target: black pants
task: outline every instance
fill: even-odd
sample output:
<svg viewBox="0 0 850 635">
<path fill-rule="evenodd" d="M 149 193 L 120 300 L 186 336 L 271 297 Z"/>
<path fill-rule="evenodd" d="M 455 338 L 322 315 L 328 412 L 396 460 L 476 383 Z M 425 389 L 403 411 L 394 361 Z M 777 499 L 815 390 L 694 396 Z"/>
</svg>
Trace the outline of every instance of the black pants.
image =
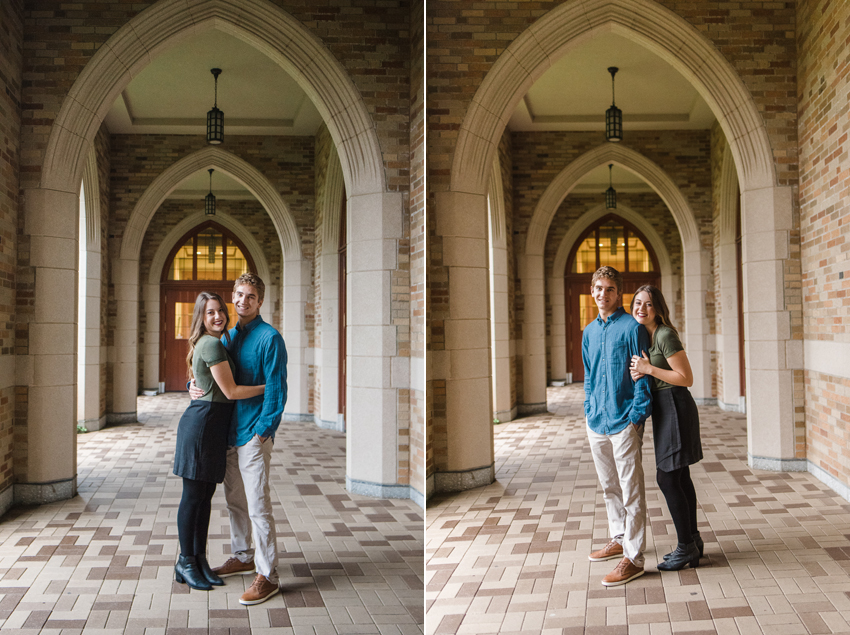
<svg viewBox="0 0 850 635">
<path fill-rule="evenodd" d="M 211 511 L 211 502 L 217 483 L 183 478 L 183 491 L 177 517 L 178 532 L 181 555 L 186 556 L 206 555 L 206 549 Z"/>
<path fill-rule="evenodd" d="M 689 467 L 685 467 L 667 472 L 657 469 L 657 481 L 669 507 L 677 534 L 678 543 L 687 544 L 693 542 L 692 536 L 698 532 L 697 523 L 697 505 L 695 489 L 689 473 Z"/>
</svg>

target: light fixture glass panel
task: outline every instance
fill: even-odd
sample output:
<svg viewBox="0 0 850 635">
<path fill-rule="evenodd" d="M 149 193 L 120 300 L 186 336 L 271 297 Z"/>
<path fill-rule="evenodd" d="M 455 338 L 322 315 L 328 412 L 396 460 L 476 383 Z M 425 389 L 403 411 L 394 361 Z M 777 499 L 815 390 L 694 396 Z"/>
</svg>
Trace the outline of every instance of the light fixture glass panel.
<svg viewBox="0 0 850 635">
<path fill-rule="evenodd" d="M 613 222 L 608 222 L 600 227 L 600 266 L 611 266 L 621 272 L 625 272 L 625 251 L 624 246 L 625 238 L 623 226 Z"/>
<path fill-rule="evenodd" d="M 193 262 L 193 256 L 192 252 L 193 246 L 193 241 L 191 237 L 177 252 L 170 266 L 167 279 L 176 281 L 187 280 L 192 280 Z"/>
<path fill-rule="evenodd" d="M 577 250 L 572 269 L 572 273 L 590 273 L 597 270 L 596 259 L 595 236 L 592 235 L 583 241 Z"/>
<path fill-rule="evenodd" d="M 628 240 L 629 246 L 629 271 L 634 272 L 649 272 L 653 271 L 653 266 L 651 257 L 647 249 L 641 240 L 634 236 L 630 235 Z"/>
<path fill-rule="evenodd" d="M 222 237 L 221 233 L 212 228 L 208 228 L 198 234 L 197 280 L 222 280 L 223 269 Z"/>
</svg>

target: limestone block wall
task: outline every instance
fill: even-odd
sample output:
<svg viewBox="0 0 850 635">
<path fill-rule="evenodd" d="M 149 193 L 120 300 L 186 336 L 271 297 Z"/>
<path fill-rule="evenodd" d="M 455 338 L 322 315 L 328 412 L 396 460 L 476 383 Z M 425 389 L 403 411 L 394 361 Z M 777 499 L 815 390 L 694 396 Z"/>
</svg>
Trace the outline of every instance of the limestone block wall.
<svg viewBox="0 0 850 635">
<path fill-rule="evenodd" d="M 0 511 L 4 511 L 11 504 L 12 490 L 16 466 L 15 459 L 22 454 L 15 445 L 16 421 L 16 392 L 21 393 L 20 397 L 25 403 L 27 390 L 16 387 L 15 367 L 16 337 L 15 331 L 17 263 L 16 257 L 18 226 L 21 104 L 22 76 L 23 4 L 21 0 L 0 3 L 0 79 Z"/>
<path fill-rule="evenodd" d="M 850 373 L 846 364 L 850 356 L 850 336 L 847 326 L 850 315 L 850 269 L 848 265 L 850 204 L 847 194 L 850 177 L 847 168 L 848 137 L 850 126 L 848 116 L 848 97 L 850 93 L 850 67 L 846 64 L 847 40 L 850 35 L 850 6 L 816 0 L 797 4 L 797 21 L 800 176 L 799 190 L 802 279 L 802 312 L 805 359 L 805 440 L 809 470 L 850 498 Z"/>
</svg>

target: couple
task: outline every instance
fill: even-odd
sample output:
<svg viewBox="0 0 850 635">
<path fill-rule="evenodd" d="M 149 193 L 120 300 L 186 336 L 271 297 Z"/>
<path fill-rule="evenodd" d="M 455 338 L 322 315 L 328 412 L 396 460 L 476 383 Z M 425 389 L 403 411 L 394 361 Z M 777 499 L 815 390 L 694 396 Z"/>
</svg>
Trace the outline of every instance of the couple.
<svg viewBox="0 0 850 635">
<path fill-rule="evenodd" d="M 241 605 L 262 603 L 279 592 L 275 527 L 269 488 L 269 469 L 274 436 L 280 422 L 286 399 L 286 349 L 281 335 L 260 317 L 259 310 L 263 303 L 265 286 L 258 276 L 246 272 L 235 281 L 232 299 L 239 319 L 236 327 L 228 331 L 229 319 L 226 303 L 218 294 L 201 292 L 196 301 L 192 319 L 187 360 L 192 401 L 179 422 L 173 473 L 183 478 L 183 491 L 177 517 L 180 553 L 175 569 L 175 580 L 200 591 L 225 584 L 220 578 L 258 571 L 252 585 L 240 598 Z M 206 550 L 212 499 L 217 483 L 224 482 L 226 500 L 230 518 L 232 556 L 220 567 L 211 569 L 206 557 Z"/>
<path fill-rule="evenodd" d="M 646 519 L 644 476 L 642 464 L 642 447 L 645 419 L 652 414 L 658 484 L 668 504 L 677 534 L 678 546 L 657 565 L 658 570 L 675 570 L 698 566 L 704 545 L 698 530 L 696 495 L 688 466 L 702 459 L 697 407 L 687 388 L 694 382 L 691 369 L 677 332 L 670 322 L 668 308 L 660 291 L 651 285 L 640 286 L 633 297 L 630 316 L 621 305 L 622 277 L 616 269 L 605 265 L 593 274 L 591 291 L 600 315 L 584 329 L 582 344 L 587 430 L 592 454 L 605 501 L 611 539 L 606 546 L 590 554 L 591 562 L 622 558 L 616 568 L 603 579 L 604 586 L 618 586 L 643 575 Z"/>
</svg>

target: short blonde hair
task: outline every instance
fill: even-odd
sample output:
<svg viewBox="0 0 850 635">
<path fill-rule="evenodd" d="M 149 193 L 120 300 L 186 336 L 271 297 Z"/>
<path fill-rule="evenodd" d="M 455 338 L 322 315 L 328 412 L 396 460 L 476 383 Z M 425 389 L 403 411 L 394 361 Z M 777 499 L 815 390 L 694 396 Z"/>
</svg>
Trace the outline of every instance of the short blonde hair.
<svg viewBox="0 0 850 635">
<path fill-rule="evenodd" d="M 251 272 L 247 272 L 243 274 L 235 281 L 233 290 L 236 291 L 237 287 L 244 285 L 248 285 L 252 286 L 257 290 L 258 298 L 262 302 L 264 298 L 265 286 L 261 278 L 257 275 Z"/>
</svg>

